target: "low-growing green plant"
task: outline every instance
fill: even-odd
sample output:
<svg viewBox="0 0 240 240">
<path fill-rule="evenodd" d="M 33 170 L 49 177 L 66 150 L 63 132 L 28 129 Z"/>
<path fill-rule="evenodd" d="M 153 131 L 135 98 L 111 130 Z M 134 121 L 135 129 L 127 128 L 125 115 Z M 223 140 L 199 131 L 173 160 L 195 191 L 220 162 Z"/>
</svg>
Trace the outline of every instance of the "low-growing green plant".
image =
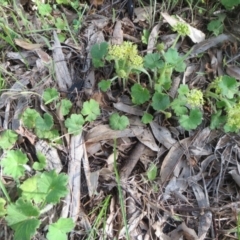
<svg viewBox="0 0 240 240">
<path fill-rule="evenodd" d="M 217 36 L 222 33 L 223 33 L 224 25 L 223 23 L 226 16 L 226 14 L 220 14 L 217 19 L 213 20 L 211 20 L 207 26 L 207 29 L 212 32 L 213 32 L 214 35 Z"/>
<path fill-rule="evenodd" d="M 151 163 L 147 171 L 147 176 L 149 181 L 154 181 L 156 179 L 157 175 L 157 171 L 158 169 L 155 163 Z"/>
<path fill-rule="evenodd" d="M 109 120 L 109 124 L 112 129 L 117 130 L 124 130 L 129 124 L 129 119 L 125 116 L 121 116 L 117 113 L 113 113 L 110 117 Z"/>
<path fill-rule="evenodd" d="M 11 227 L 14 231 L 14 240 L 22 239 L 29 240 L 35 235 L 37 229 L 40 225 L 41 221 L 40 220 L 41 212 L 48 203 L 54 205 L 60 202 L 61 198 L 65 197 L 68 192 L 67 187 L 68 178 L 64 173 L 58 174 L 54 170 L 50 171 L 38 172 L 25 180 L 26 171 L 32 171 L 26 154 L 19 150 L 9 150 L 5 156 L 1 161 L 1 165 L 3 174 L 11 177 L 15 180 L 17 188 L 19 189 L 17 199 L 13 201 L 1 180 L 0 181 L 0 187 L 6 199 L 0 197 L 0 213 L 1 217 L 4 217 L 9 227 Z M 66 233 L 72 230 L 74 226 L 72 219 L 60 219 L 56 223 L 49 226 L 49 230 L 47 236 L 47 240 L 52 240 L 61 235 L 66 237 Z M 38 166 L 36 161 L 32 167 L 39 170 L 43 170 L 45 166 L 45 160 L 42 155 L 38 154 L 39 162 Z M 65 228 L 61 229 L 57 229 L 55 224 L 60 225 L 64 222 Z"/>
<path fill-rule="evenodd" d="M 183 23 L 177 23 L 172 29 L 178 33 L 177 38 L 172 47 L 165 51 L 163 43 L 156 46 L 157 52 L 147 54 L 142 58 L 137 51 L 137 46 L 129 42 L 125 42 L 121 45 L 109 45 L 105 42 L 100 44 L 94 45 L 91 50 L 94 67 L 102 67 L 111 60 L 114 64 L 116 74 L 112 79 L 99 81 L 98 87 L 103 91 L 107 91 L 111 86 L 112 81 L 118 78 L 123 79 L 123 87 L 127 87 L 127 80 L 131 72 L 137 75 L 141 72 L 146 72 L 150 71 L 152 74 L 152 78 L 148 85 L 143 86 L 139 81 L 131 86 L 130 92 L 133 104 L 140 105 L 148 104 L 142 118 L 142 122 L 146 124 L 150 123 L 153 117 L 149 110 L 152 109 L 165 115 L 165 118 L 171 118 L 172 115 L 176 116 L 181 126 L 186 130 L 191 130 L 195 129 L 201 124 L 203 117 L 203 105 L 208 104 L 212 106 L 213 110 L 213 114 L 211 118 L 211 128 L 217 128 L 223 125 L 226 132 L 236 132 L 240 130 L 240 121 L 238 124 L 236 116 L 239 114 L 240 104 L 238 90 L 238 85 L 235 79 L 225 76 L 219 78 L 212 83 L 207 90 L 203 92 L 197 89 L 189 89 L 187 85 L 181 85 L 177 91 L 178 95 L 172 101 L 168 95 L 168 91 L 172 85 L 172 72 L 185 72 L 186 65 L 184 61 L 185 57 L 181 57 L 174 47 L 178 39 L 182 36 L 189 35 L 190 31 L 187 25 Z M 128 122 L 117 114 L 113 114 L 110 118 L 110 127 L 117 130 L 122 130 L 128 126 Z"/>
<path fill-rule="evenodd" d="M 23 239 L 27 240 L 33 237 L 41 223 L 40 219 L 41 213 L 47 204 L 55 205 L 68 193 L 67 186 L 68 177 L 62 173 L 58 174 L 53 170 L 49 172 L 45 171 L 46 163 L 45 156 L 37 151 L 37 160 L 31 165 L 26 154 L 19 150 L 10 150 L 15 144 L 18 138 L 18 134 L 11 130 L 4 130 L 0 136 L 0 148 L 9 150 L 1 161 L 2 173 L 13 178 L 19 191 L 16 201 L 12 201 L 2 181 L 0 181 L 0 187 L 5 196 L 6 200 L 0 197 L 0 216 L 5 218 L 7 223 L 15 232 L 14 239 Z M 63 118 L 66 117 L 65 124 L 70 134 L 78 134 L 82 130 L 84 123 L 95 120 L 100 113 L 99 103 L 92 99 L 83 103 L 81 114 L 71 114 L 68 118 L 72 104 L 69 100 L 65 99 L 60 100 L 58 91 L 53 88 L 47 88 L 42 95 L 43 102 L 47 105 L 52 104 L 57 107 L 58 112 Z M 54 127 L 54 120 L 51 114 L 45 113 L 42 115 L 34 109 L 27 108 L 22 114 L 21 119 L 23 126 L 35 132 L 40 139 L 48 139 L 52 141 L 59 138 L 59 132 Z M 57 222 L 50 225 L 46 236 L 48 240 L 59 239 L 66 239 L 66 234 L 73 229 L 74 225 L 72 219 L 66 219 L 60 218 Z M 26 171 L 31 172 L 31 177 L 26 178 Z"/>
<path fill-rule="evenodd" d="M 240 0 L 221 0 L 221 4 L 227 9 L 230 10 L 235 7 L 239 5 L 240 5 Z"/>
<path fill-rule="evenodd" d="M 42 117 L 35 109 L 26 108 L 21 117 L 21 122 L 22 120 L 23 125 L 29 129 L 33 129 L 39 138 L 42 138 L 52 140 L 58 139 L 59 144 L 59 132 L 54 128 L 54 124 L 53 117 L 48 113 L 44 113 Z M 99 104 L 95 100 L 91 99 L 83 103 L 83 107 L 80 114 L 71 114 L 71 116 L 67 117 L 64 122 L 69 134 L 73 134 L 75 135 L 79 134 L 82 130 L 84 124 L 89 121 L 93 121 L 100 115 L 100 111 Z M 58 91 L 54 88 L 49 88 L 44 91 L 42 96 L 43 100 L 46 105 L 51 104 L 55 101 L 58 110 L 60 114 L 64 117 L 68 115 L 72 106 L 72 104 L 69 100 L 65 99 L 59 100 L 59 95 Z"/>
<path fill-rule="evenodd" d="M 106 220 L 107 215 L 107 211 L 109 207 L 111 198 L 111 195 L 108 195 L 97 208 L 93 210 L 90 214 L 96 211 L 96 210 L 100 210 L 95 220 L 93 225 L 92 226 L 91 230 L 88 234 L 87 240 L 89 239 L 89 240 L 93 239 L 97 239 L 97 234 L 98 228 L 102 225 L 103 225 L 103 229 L 105 229 L 106 225 L 107 218 Z"/>
<path fill-rule="evenodd" d="M 206 91 L 205 95 L 212 109 L 213 113 L 211 117 L 211 123 L 210 127 L 213 129 L 223 126 L 225 132 L 239 132 L 240 128 L 240 122 L 239 118 L 240 110 L 240 103 L 239 84 L 234 77 L 230 77 L 225 75 L 217 78 L 209 85 Z"/>
</svg>

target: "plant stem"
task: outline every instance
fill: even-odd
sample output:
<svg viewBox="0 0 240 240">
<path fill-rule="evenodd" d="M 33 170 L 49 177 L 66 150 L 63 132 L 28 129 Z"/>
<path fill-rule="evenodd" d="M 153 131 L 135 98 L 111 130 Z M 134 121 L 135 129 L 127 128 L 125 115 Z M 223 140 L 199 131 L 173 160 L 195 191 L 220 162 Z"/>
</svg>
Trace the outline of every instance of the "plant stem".
<svg viewBox="0 0 240 240">
<path fill-rule="evenodd" d="M 128 230 L 126 214 L 124 206 L 124 201 L 122 191 L 120 184 L 120 178 L 117 168 L 116 160 L 117 158 L 117 152 L 116 147 L 117 143 L 116 142 L 116 138 L 114 138 L 114 169 L 116 177 L 117 186 L 119 195 L 119 199 L 122 215 L 123 219 L 126 232 L 126 239 L 129 240 L 130 240 L 130 238 Z"/>
<path fill-rule="evenodd" d="M 7 200 L 8 204 L 11 203 L 11 200 L 9 195 L 1 179 L 0 180 L 0 187 Z"/>
<path fill-rule="evenodd" d="M 175 48 L 175 46 L 179 39 L 181 35 L 178 34 L 171 48 Z"/>
</svg>

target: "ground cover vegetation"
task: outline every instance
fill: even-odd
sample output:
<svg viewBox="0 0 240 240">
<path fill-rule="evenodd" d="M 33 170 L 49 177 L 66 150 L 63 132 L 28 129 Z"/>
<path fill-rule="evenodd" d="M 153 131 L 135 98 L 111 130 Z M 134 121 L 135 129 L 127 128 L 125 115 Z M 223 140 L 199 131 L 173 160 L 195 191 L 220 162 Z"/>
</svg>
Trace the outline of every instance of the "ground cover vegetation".
<svg viewBox="0 0 240 240">
<path fill-rule="evenodd" d="M 239 189 L 240 185 L 239 159 L 240 155 L 240 99 L 239 36 L 240 22 L 239 17 L 240 1 L 233 0 L 209 1 L 192 0 L 150 1 L 139 0 L 111 1 L 76 1 L 62 0 L 50 1 L 26 0 L 14 1 L 0 0 L 0 109 L 1 124 L 0 145 L 1 154 L 0 165 L 1 172 L 0 187 L 0 238 L 21 240 L 40 239 L 206 239 L 240 239 Z"/>
</svg>

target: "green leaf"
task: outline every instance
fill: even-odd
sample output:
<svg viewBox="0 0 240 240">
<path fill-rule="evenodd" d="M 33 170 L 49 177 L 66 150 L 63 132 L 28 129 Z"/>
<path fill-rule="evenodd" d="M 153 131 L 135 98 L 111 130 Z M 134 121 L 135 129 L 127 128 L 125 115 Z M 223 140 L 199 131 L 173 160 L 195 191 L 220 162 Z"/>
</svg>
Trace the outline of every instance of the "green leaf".
<svg viewBox="0 0 240 240">
<path fill-rule="evenodd" d="M 163 67 L 164 63 L 161 59 L 160 61 L 160 54 L 158 53 L 151 53 L 147 54 L 144 58 L 144 67 L 147 68 L 148 68 L 152 70 L 156 68 L 160 68 Z"/>
<path fill-rule="evenodd" d="M 151 164 L 148 169 L 147 172 L 147 174 L 148 180 L 153 181 L 156 179 L 157 173 L 157 168 L 156 164 L 152 163 Z"/>
<path fill-rule="evenodd" d="M 111 82 L 110 80 L 102 80 L 98 83 L 98 87 L 104 92 L 106 92 L 109 88 L 110 90 Z"/>
<path fill-rule="evenodd" d="M 85 121 L 92 121 L 96 120 L 97 116 L 101 115 L 100 114 L 100 110 L 99 105 L 94 99 L 90 99 L 90 100 L 83 103 L 83 107 L 81 113 L 84 116 L 88 116 L 85 119 Z"/>
<path fill-rule="evenodd" d="M 126 129 L 129 124 L 129 119 L 125 116 L 121 116 L 117 113 L 114 113 L 110 116 L 109 121 L 110 127 L 114 130 L 122 130 Z"/>
<path fill-rule="evenodd" d="M 57 107 L 59 108 L 60 112 L 62 115 L 63 116 L 64 116 L 68 115 L 72 106 L 72 104 L 70 100 L 66 99 L 62 99 L 60 103 L 58 103 Z"/>
<path fill-rule="evenodd" d="M 82 131 L 82 127 L 85 121 L 84 120 L 84 119 L 81 114 L 72 114 L 70 117 L 65 120 L 65 125 L 68 129 L 68 133 L 76 135 L 80 133 Z"/>
<path fill-rule="evenodd" d="M 27 108 L 24 112 L 21 117 L 22 122 L 23 120 L 23 125 L 29 129 L 31 129 L 35 127 L 36 121 L 37 118 L 40 117 L 40 114 L 34 109 Z"/>
<path fill-rule="evenodd" d="M 55 1 L 59 4 L 63 4 L 67 5 L 71 2 L 68 0 L 57 0 Z"/>
<path fill-rule="evenodd" d="M 46 105 L 54 101 L 55 99 L 56 101 L 59 97 L 59 94 L 57 90 L 54 88 L 47 88 L 43 93 L 43 99 Z"/>
<path fill-rule="evenodd" d="M 49 226 L 49 230 L 47 235 L 47 239 L 50 240 L 66 240 L 68 239 L 66 233 L 67 233 L 73 230 L 74 226 L 74 223 L 72 219 L 66 218 L 60 218 L 57 222 L 50 225 Z"/>
<path fill-rule="evenodd" d="M 185 71 L 186 67 L 186 65 L 184 61 L 182 59 L 181 61 L 177 61 L 179 62 L 175 65 L 174 66 L 175 71 L 179 72 L 180 73 Z"/>
<path fill-rule="evenodd" d="M 2 198 L 0 198 L 0 217 L 2 217 L 6 215 L 7 213 L 7 211 L 5 207 L 6 203 L 6 200 Z"/>
<path fill-rule="evenodd" d="M 207 27 L 208 31 L 213 32 L 214 35 L 217 36 L 223 32 L 223 22 L 219 19 L 215 20 L 210 21 L 210 23 L 208 23 Z"/>
<path fill-rule="evenodd" d="M 142 43 L 147 44 L 148 44 L 148 40 L 150 35 L 150 31 L 146 29 L 143 29 L 143 33 L 141 37 L 141 39 Z"/>
<path fill-rule="evenodd" d="M 187 115 L 182 115 L 179 120 L 180 124 L 184 129 L 188 131 L 194 129 L 196 129 L 198 125 L 202 122 L 202 112 L 198 109 L 191 109 L 190 112 L 189 116 Z"/>
<path fill-rule="evenodd" d="M 182 101 L 181 99 L 176 98 L 176 100 L 175 98 L 171 104 L 171 106 L 174 111 L 174 112 L 177 116 L 181 116 L 182 115 L 187 114 L 188 111 L 186 107 L 185 108 L 186 101 Z"/>
<path fill-rule="evenodd" d="M 222 115 L 222 111 L 218 111 L 218 112 L 211 115 L 211 118 L 210 129 L 216 129 L 220 127 L 226 122 L 227 118 L 227 116 L 222 116 L 221 113 Z"/>
<path fill-rule="evenodd" d="M 39 203 L 43 202 L 46 197 L 46 193 L 45 192 L 41 192 L 38 187 L 38 183 L 40 180 L 40 176 L 39 174 L 25 180 L 20 186 L 20 188 L 22 191 L 21 195 L 24 200 L 30 201 L 34 200 L 36 202 L 34 203 Z"/>
<path fill-rule="evenodd" d="M 234 97 L 234 93 L 235 94 L 239 91 L 238 89 L 238 85 L 236 79 L 232 77 L 228 76 L 224 75 L 226 76 L 222 76 L 221 80 L 218 85 L 221 90 L 222 95 L 230 99 L 231 99 Z"/>
<path fill-rule="evenodd" d="M 66 29 L 67 25 L 65 21 L 61 18 L 57 17 L 55 21 L 55 25 L 57 29 L 64 30 Z"/>
<path fill-rule="evenodd" d="M 46 4 L 42 3 L 38 5 L 38 11 L 41 16 L 45 16 L 50 15 L 50 14 L 52 11 L 52 6 L 51 8 L 50 4 Z"/>
<path fill-rule="evenodd" d="M 67 175 L 60 173 L 62 174 L 58 174 L 54 171 L 56 170 L 53 170 L 49 172 L 45 172 L 41 174 L 40 179 L 38 183 L 39 192 L 46 193 L 46 203 L 52 203 L 54 204 L 59 203 L 60 199 L 61 198 L 66 196 L 68 192 L 67 186 L 68 180 L 68 179 Z"/>
<path fill-rule="evenodd" d="M 132 101 L 134 104 L 142 104 L 149 100 L 150 98 L 150 94 L 148 90 L 148 89 L 145 88 L 140 85 L 140 84 L 137 83 L 135 84 L 131 87 L 131 91 Z"/>
<path fill-rule="evenodd" d="M 168 95 L 162 93 L 156 92 L 155 92 L 152 99 L 152 104 L 151 104 L 154 109 L 154 110 L 159 111 L 163 111 L 167 108 L 168 108 L 170 104 L 170 100 Z"/>
<path fill-rule="evenodd" d="M 240 4 L 240 0 L 221 0 L 222 5 L 227 9 L 229 9 L 229 10 L 233 8 L 235 6 L 239 5 Z"/>
<path fill-rule="evenodd" d="M 27 155 L 23 153 L 19 150 L 10 150 L 9 152 L 8 150 L 6 157 L 3 158 L 0 164 L 3 168 L 3 173 L 7 175 L 11 176 L 15 179 L 17 179 L 22 176 L 24 175 L 25 169 L 23 165 L 27 163 L 28 161 Z"/>
<path fill-rule="evenodd" d="M 181 58 L 180 58 L 178 53 L 176 49 L 174 48 L 170 48 L 165 52 L 164 57 L 166 62 L 171 64 L 174 65 L 178 63 Z"/>
<path fill-rule="evenodd" d="M 44 155 L 40 152 L 37 152 L 37 157 L 39 161 L 40 162 L 34 162 L 33 167 L 33 169 L 39 171 L 43 170 L 46 166 L 46 159 Z"/>
<path fill-rule="evenodd" d="M 152 122 L 153 118 L 154 117 L 150 114 L 145 112 L 143 116 L 142 117 L 141 121 L 145 124 L 147 124 L 151 122 Z"/>
<path fill-rule="evenodd" d="M 177 72 L 184 72 L 184 71 L 186 67 L 186 65 L 183 60 L 179 55 L 176 49 L 174 48 L 169 48 L 165 54 L 164 55 L 164 56 L 166 63 L 171 64 Z"/>
<path fill-rule="evenodd" d="M 167 68 L 163 68 L 159 73 L 160 77 L 157 80 L 157 84 L 155 84 L 155 90 L 159 91 L 157 92 L 162 92 L 162 89 L 167 90 L 169 90 L 172 84 L 172 80 L 171 78 L 173 70 L 173 68 L 171 67 L 165 67 Z"/>
<path fill-rule="evenodd" d="M 26 202 L 21 199 L 18 199 L 15 204 L 10 204 L 7 208 L 7 213 L 6 220 L 9 226 L 15 231 L 14 240 L 30 240 L 34 235 L 41 222 L 38 220 L 39 214 L 39 210 L 35 207 L 30 202 Z"/>
<path fill-rule="evenodd" d="M 101 59 L 105 57 L 108 51 L 108 43 L 106 42 L 101 42 L 103 43 L 93 45 L 90 51 L 90 53 L 92 57 L 92 58 L 97 59 Z"/>
<path fill-rule="evenodd" d="M 45 139 L 49 139 L 52 141 L 54 140 L 52 139 L 59 138 L 59 134 L 58 130 L 54 129 L 44 131 L 37 128 L 35 131 L 35 132 L 38 137 L 38 138 Z"/>
<path fill-rule="evenodd" d="M 41 116 L 37 117 L 36 122 L 36 128 L 40 130 L 41 131 L 46 131 L 50 130 L 53 126 L 53 118 L 50 114 L 46 113 L 43 115 L 43 119 Z"/>
<path fill-rule="evenodd" d="M 95 68 L 104 67 L 104 65 L 105 65 L 103 60 L 99 59 L 92 58 L 92 61 L 93 65 Z"/>
<path fill-rule="evenodd" d="M 187 85 L 185 84 L 181 84 L 179 88 L 178 87 L 178 91 L 179 95 L 187 95 L 189 93 L 189 89 Z"/>
<path fill-rule="evenodd" d="M 8 149 L 12 147 L 13 147 L 16 142 L 18 138 L 18 134 L 15 132 L 11 130 L 5 130 L 5 131 L 1 133 L 0 138 L 0 147 L 3 149 Z"/>
<path fill-rule="evenodd" d="M 235 126 L 231 126 L 227 124 L 225 124 L 223 128 L 224 128 L 224 130 L 226 133 L 231 132 L 239 133 L 237 132 L 239 132 L 239 128 Z"/>
</svg>

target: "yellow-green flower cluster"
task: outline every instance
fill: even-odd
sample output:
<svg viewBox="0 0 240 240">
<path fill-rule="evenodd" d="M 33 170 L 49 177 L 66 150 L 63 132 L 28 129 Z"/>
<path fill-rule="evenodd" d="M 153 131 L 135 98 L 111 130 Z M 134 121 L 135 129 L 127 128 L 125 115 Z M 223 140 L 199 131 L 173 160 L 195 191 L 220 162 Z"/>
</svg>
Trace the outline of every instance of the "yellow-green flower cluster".
<svg viewBox="0 0 240 240">
<path fill-rule="evenodd" d="M 214 88 L 215 89 L 215 93 L 217 94 L 221 94 L 221 90 L 219 86 L 219 84 L 222 80 L 222 77 L 217 77 L 214 81 L 210 83 L 210 88 Z"/>
<path fill-rule="evenodd" d="M 227 113 L 227 123 L 230 127 L 238 129 L 240 129 L 240 103 L 235 104 L 237 105 L 231 106 L 233 107 L 229 109 Z"/>
<path fill-rule="evenodd" d="M 199 90 L 195 89 L 191 89 L 193 90 L 190 90 L 188 94 L 186 95 L 187 99 L 187 103 L 192 107 L 200 107 L 202 106 L 204 102 L 203 97 L 203 93 Z"/>
<path fill-rule="evenodd" d="M 134 67 L 134 66 L 138 67 L 142 67 L 143 63 L 143 58 L 139 55 L 138 54 L 137 45 L 127 41 L 126 41 L 121 45 L 114 45 L 110 46 L 108 51 L 109 57 L 110 59 L 115 60 L 122 60 L 126 61 L 127 65 L 131 66 L 129 67 Z"/>
<path fill-rule="evenodd" d="M 177 32 L 179 35 L 184 36 L 185 36 L 190 34 L 190 31 L 188 25 L 186 23 L 178 22 L 177 24 L 173 26 L 173 30 Z"/>
</svg>

